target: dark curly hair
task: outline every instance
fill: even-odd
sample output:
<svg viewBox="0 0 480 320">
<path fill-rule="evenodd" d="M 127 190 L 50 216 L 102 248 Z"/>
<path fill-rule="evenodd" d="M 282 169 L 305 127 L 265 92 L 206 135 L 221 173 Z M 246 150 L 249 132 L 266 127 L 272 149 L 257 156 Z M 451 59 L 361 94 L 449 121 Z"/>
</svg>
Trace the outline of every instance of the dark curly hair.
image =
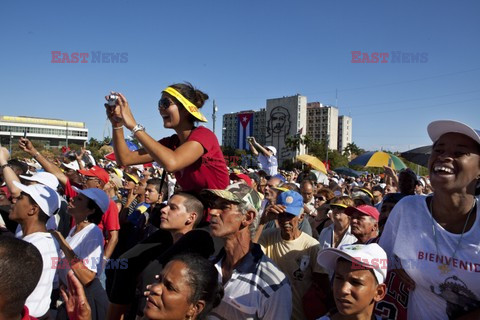
<svg viewBox="0 0 480 320">
<path fill-rule="evenodd" d="M 201 320 L 206 318 L 206 315 L 221 302 L 224 294 L 223 286 L 218 281 L 218 273 L 212 262 L 197 254 L 187 253 L 189 254 L 181 254 L 174 257 L 170 262 L 175 261 L 179 261 L 184 263 L 188 270 L 188 282 L 192 290 L 192 294 L 190 298 L 190 304 L 201 300 L 205 300 L 205 308 L 198 314 L 197 319 Z"/>
</svg>

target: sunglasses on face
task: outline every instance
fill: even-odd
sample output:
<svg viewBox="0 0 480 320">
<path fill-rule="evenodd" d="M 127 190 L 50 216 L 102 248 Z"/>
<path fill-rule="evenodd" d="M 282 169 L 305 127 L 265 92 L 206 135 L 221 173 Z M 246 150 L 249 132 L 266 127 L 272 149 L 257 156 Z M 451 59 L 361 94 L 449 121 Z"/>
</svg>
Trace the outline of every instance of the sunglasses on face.
<svg viewBox="0 0 480 320">
<path fill-rule="evenodd" d="M 171 105 L 175 104 L 174 102 L 167 98 L 163 98 L 159 100 L 158 105 L 158 109 L 168 109 Z"/>
<path fill-rule="evenodd" d="M 322 201 L 326 201 L 326 198 L 322 196 L 315 197 L 316 200 Z"/>
</svg>

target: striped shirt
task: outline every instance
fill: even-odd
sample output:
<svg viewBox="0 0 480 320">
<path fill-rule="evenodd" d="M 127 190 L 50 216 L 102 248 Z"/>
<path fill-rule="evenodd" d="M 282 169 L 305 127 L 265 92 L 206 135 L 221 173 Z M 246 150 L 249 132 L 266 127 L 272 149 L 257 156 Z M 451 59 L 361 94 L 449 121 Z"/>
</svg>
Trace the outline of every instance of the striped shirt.
<svg viewBox="0 0 480 320">
<path fill-rule="evenodd" d="M 211 320 L 221 319 L 226 320 L 275 319 L 275 320 L 290 319 L 292 311 L 292 295 L 290 285 L 285 275 L 263 252 L 259 244 L 252 244 L 251 250 L 247 254 L 233 271 L 231 277 L 224 286 L 224 297 L 219 305 L 206 317 Z M 214 261 L 219 275 L 219 281 L 222 282 L 222 270 L 221 266 L 225 253 L 224 248 Z"/>
</svg>

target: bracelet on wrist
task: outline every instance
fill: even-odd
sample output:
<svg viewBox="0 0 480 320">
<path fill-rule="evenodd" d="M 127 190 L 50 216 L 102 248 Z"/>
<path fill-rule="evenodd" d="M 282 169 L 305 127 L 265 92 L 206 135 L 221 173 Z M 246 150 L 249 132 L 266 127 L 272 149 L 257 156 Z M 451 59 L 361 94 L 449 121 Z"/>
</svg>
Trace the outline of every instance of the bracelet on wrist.
<svg viewBox="0 0 480 320">
<path fill-rule="evenodd" d="M 33 158 L 37 158 L 40 154 L 38 151 L 33 155 Z"/>
<path fill-rule="evenodd" d="M 145 126 L 144 128 L 141 124 L 137 124 L 132 128 L 131 132 L 132 136 L 137 132 L 140 131 L 145 131 Z"/>
<path fill-rule="evenodd" d="M 0 166 L 0 170 L 1 168 L 2 170 L 6 167 L 10 167 L 11 168 L 10 164 L 6 163 L 6 164 Z"/>
<path fill-rule="evenodd" d="M 114 130 L 118 130 L 123 129 L 123 126 L 119 126 L 117 127 L 113 127 Z"/>
</svg>

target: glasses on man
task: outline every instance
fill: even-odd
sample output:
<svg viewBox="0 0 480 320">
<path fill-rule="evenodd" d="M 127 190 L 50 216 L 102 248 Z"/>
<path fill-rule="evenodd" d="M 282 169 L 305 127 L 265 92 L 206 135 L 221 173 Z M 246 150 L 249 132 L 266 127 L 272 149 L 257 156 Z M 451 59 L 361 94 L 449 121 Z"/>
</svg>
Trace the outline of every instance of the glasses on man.
<svg viewBox="0 0 480 320">
<path fill-rule="evenodd" d="M 172 105 L 174 104 L 174 102 L 167 98 L 163 98 L 159 100 L 158 104 L 158 108 L 159 110 L 162 109 L 166 110 L 167 109 Z"/>
</svg>

